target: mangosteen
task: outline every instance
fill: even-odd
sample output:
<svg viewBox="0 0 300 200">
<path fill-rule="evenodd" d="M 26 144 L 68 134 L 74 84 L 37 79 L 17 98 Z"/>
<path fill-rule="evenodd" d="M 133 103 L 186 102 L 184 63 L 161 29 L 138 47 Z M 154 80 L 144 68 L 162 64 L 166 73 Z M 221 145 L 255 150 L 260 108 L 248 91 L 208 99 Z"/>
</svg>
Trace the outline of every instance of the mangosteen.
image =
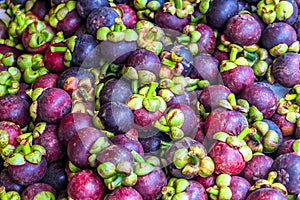
<svg viewBox="0 0 300 200">
<path fill-rule="evenodd" d="M 271 119 L 280 129 L 282 133 L 282 134 L 284 137 L 287 136 L 291 136 L 294 132 L 296 128 L 294 123 L 292 123 L 287 120 L 286 119 L 286 115 L 282 115 L 275 113 Z"/>
<path fill-rule="evenodd" d="M 287 199 L 284 194 L 283 194 L 279 191 L 275 189 L 271 188 L 262 188 L 257 190 L 256 190 L 250 193 L 247 198 L 246 200 L 259 200 L 263 198 L 266 198 L 270 200 L 276 200 L 278 199 L 283 200 L 287 200 Z"/>
<path fill-rule="evenodd" d="M 21 196 L 22 198 L 22 200 L 31 200 L 38 199 L 51 200 L 55 200 L 56 196 L 56 192 L 54 188 L 51 186 L 45 183 L 36 183 L 34 184 L 33 184 L 24 189 Z"/>
<path fill-rule="evenodd" d="M 91 2 L 87 0 L 78 0 L 77 3 L 77 11 L 80 16 L 84 18 L 87 18 L 88 16 L 92 11 L 101 7 L 108 6 L 109 4 L 107 0 L 96 0 L 92 2 Z"/>
<path fill-rule="evenodd" d="M 49 73 L 47 74 L 46 74 L 42 76 L 41 76 L 35 80 L 32 86 L 32 88 L 33 90 L 37 88 L 52 88 L 57 87 L 57 81 L 59 77 L 57 74 Z"/>
<path fill-rule="evenodd" d="M 1 171 L 0 176 L 0 186 L 5 187 L 6 191 L 15 191 L 19 193 L 21 193 L 23 191 L 24 187 L 14 182 L 11 178 L 9 174 L 7 169 L 5 169 Z"/>
<path fill-rule="evenodd" d="M 143 200 L 142 196 L 133 188 L 129 187 L 119 187 L 113 191 L 104 198 L 107 200 L 119 200 L 121 198 L 123 200 Z"/>
</svg>

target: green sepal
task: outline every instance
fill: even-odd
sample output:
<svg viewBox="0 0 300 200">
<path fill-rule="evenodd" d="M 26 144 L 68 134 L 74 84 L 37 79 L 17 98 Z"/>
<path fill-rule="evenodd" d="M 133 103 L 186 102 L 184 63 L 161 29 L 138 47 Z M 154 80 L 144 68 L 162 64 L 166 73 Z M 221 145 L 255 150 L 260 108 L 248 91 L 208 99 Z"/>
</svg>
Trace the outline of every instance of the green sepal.
<svg viewBox="0 0 300 200">
<path fill-rule="evenodd" d="M 8 157 L 7 157 L 6 161 L 9 165 L 18 166 L 24 165 L 26 163 L 26 159 L 25 161 L 24 155 L 23 155 L 20 153 L 14 153 L 12 154 Z"/>
<path fill-rule="evenodd" d="M 35 195 L 33 199 L 34 200 L 56 200 L 56 199 L 53 193 L 48 191 L 42 191 L 44 192 L 40 192 Z"/>
</svg>

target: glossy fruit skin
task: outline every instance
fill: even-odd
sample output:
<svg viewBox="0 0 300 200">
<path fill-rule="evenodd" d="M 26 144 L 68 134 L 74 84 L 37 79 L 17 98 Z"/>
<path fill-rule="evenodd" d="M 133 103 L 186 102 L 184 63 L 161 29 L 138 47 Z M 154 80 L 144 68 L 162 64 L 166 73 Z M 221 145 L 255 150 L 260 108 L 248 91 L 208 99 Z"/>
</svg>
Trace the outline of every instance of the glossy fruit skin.
<svg viewBox="0 0 300 200">
<path fill-rule="evenodd" d="M 287 200 L 287 199 L 282 193 L 275 189 L 271 188 L 262 188 L 257 190 L 256 190 L 250 193 L 246 200 Z"/>
<path fill-rule="evenodd" d="M 95 9 L 106 6 L 110 5 L 109 4 L 107 0 L 97 0 L 93 1 L 83 0 L 78 0 L 77 3 L 77 11 L 80 16 L 84 18 L 87 18 L 90 13 L 91 12 Z"/>
<path fill-rule="evenodd" d="M 133 137 L 127 134 L 120 134 L 115 136 L 110 139 L 113 144 L 118 145 L 124 147 L 130 151 L 134 150 L 135 151 L 141 155 L 143 156 L 144 154 L 144 150 L 142 144 L 136 139 L 138 138 L 133 138 Z"/>
<path fill-rule="evenodd" d="M 121 187 L 117 188 L 111 193 L 106 196 L 106 200 L 120 200 L 118 199 L 127 200 L 143 200 L 142 196 L 134 189 L 130 187 Z"/>
<path fill-rule="evenodd" d="M 36 183 L 31 185 L 26 188 L 25 189 L 22 193 L 22 200 L 34 200 L 36 195 L 41 192 L 50 192 L 55 196 L 56 196 L 56 192 L 54 188 L 51 186 L 45 183 Z"/>
<path fill-rule="evenodd" d="M 211 54 L 214 52 L 216 45 L 216 39 L 213 31 L 212 28 L 205 24 L 197 24 L 195 27 L 195 29 L 201 33 L 201 37 L 199 41 L 197 42 L 198 48 L 198 53 L 206 53 Z"/>
<path fill-rule="evenodd" d="M 208 138 L 213 139 L 213 135 L 217 132 L 221 132 L 219 131 L 225 132 L 232 135 L 238 135 L 247 125 L 248 127 L 248 122 L 246 118 L 242 113 L 235 111 L 226 110 L 222 108 L 218 108 L 210 113 L 207 118 L 205 122 L 204 128 L 206 135 Z"/>
<path fill-rule="evenodd" d="M 76 31 L 81 25 L 82 23 L 82 19 L 75 10 L 74 10 L 69 13 L 68 14 L 63 20 L 58 22 L 57 26 L 57 30 L 58 32 L 62 31 L 63 32 L 65 37 L 67 38 L 73 35 Z"/>
<path fill-rule="evenodd" d="M 117 102 L 109 102 L 101 106 L 99 111 L 98 116 L 100 119 L 106 130 L 107 130 L 116 134 L 121 134 L 125 133 L 131 129 L 133 127 L 134 123 L 134 116 L 132 112 L 128 106 L 124 104 Z"/>
<path fill-rule="evenodd" d="M 245 179 L 249 181 L 249 183 L 253 185 L 258 179 L 267 179 L 268 173 L 273 163 L 273 159 L 271 157 L 264 155 L 256 155 L 252 157 L 252 158 L 246 165 L 243 171 L 243 175 L 242 175 Z"/>
<path fill-rule="evenodd" d="M 63 146 L 67 146 L 68 143 L 72 138 L 80 129 L 89 127 L 93 127 L 93 123 L 91 118 L 88 114 L 82 113 L 70 113 L 61 119 L 58 130 L 58 136 L 59 140 Z"/>
<path fill-rule="evenodd" d="M 244 13 L 246 14 L 241 14 L 231 17 L 228 21 L 224 32 L 227 38 L 233 43 L 235 43 L 241 46 L 249 46 L 254 44 L 258 42 L 260 38 L 261 34 L 262 31 L 259 22 L 250 14 L 248 14 Z"/>
<path fill-rule="evenodd" d="M 9 174 L 7 169 L 5 169 L 1 171 L 0 176 L 0 186 L 4 186 L 7 192 L 8 191 L 18 191 L 16 192 L 21 193 L 23 191 L 24 187 L 14 182 L 11 178 Z"/>
<path fill-rule="evenodd" d="M 70 112 L 72 103 L 72 99 L 71 98 L 67 92 L 59 88 L 47 88 L 38 99 L 38 107 L 37 109 L 38 119 L 45 122 L 52 123 L 58 123 L 64 116 Z"/>
<path fill-rule="evenodd" d="M 249 66 L 239 66 L 235 68 L 227 71 L 221 72 L 222 81 L 224 82 L 224 85 L 228 87 L 233 93 L 238 94 L 242 92 L 247 86 L 253 84 L 255 80 L 255 77 L 253 69 Z"/>
<path fill-rule="evenodd" d="M 161 189 L 165 186 L 167 185 L 167 178 L 163 170 L 159 168 L 155 168 L 153 171 L 148 174 L 144 176 L 139 176 L 136 185 L 133 186 L 133 188 L 137 190 L 142 196 L 144 200 L 147 200 L 158 199 L 162 196 Z"/>
<path fill-rule="evenodd" d="M 233 16 L 237 14 L 238 10 L 238 4 L 236 0 L 231 0 L 227 1 L 221 0 L 216 0 L 218 1 L 213 1 L 210 5 L 206 15 L 207 22 L 210 27 L 217 29 L 221 29 L 225 28 L 225 26 L 228 20 Z"/>
<path fill-rule="evenodd" d="M 189 184 L 190 184 L 184 192 L 188 194 L 188 196 L 187 194 L 189 200 L 207 200 L 208 198 L 207 192 L 206 191 L 204 187 L 198 182 L 193 180 L 189 180 Z"/>
<path fill-rule="evenodd" d="M 95 38 L 91 35 L 87 34 L 81 34 L 83 35 L 78 35 L 76 39 L 74 50 L 72 54 L 72 64 L 76 67 L 80 67 L 84 60 L 86 59 L 90 60 L 95 61 L 97 60 L 92 52 L 94 48 L 98 45 L 98 43 Z"/>
<path fill-rule="evenodd" d="M 117 7 L 121 8 L 123 12 L 123 15 L 122 20 L 124 24 L 127 28 L 134 28 L 137 21 L 137 17 L 135 12 L 133 8 L 126 4 L 117 4 Z"/>
<path fill-rule="evenodd" d="M 204 177 L 198 176 L 193 179 L 194 180 L 198 182 L 206 189 L 210 187 L 213 187 L 215 184 L 216 176 L 213 172 L 213 174 L 207 177 Z"/>
<path fill-rule="evenodd" d="M 36 82 L 35 80 L 32 86 L 32 89 L 41 88 L 52 88 L 57 87 L 57 81 L 59 77 L 57 74 L 49 73 L 47 74 L 46 74 L 36 79 Z"/>
<path fill-rule="evenodd" d="M 64 52 L 52 52 L 51 50 L 51 46 L 56 47 L 65 47 L 65 44 L 63 43 L 59 43 L 55 44 L 51 44 L 48 48 L 45 53 L 45 65 L 47 69 L 51 72 L 55 73 L 59 73 L 63 72 L 66 68 L 64 65 Z"/>
<path fill-rule="evenodd" d="M 292 123 L 286 120 L 286 116 L 284 115 L 282 115 L 275 113 L 271 119 L 280 129 L 282 133 L 282 134 L 284 137 L 287 136 L 291 136 L 294 132 L 296 128 L 294 123 Z"/>
<path fill-rule="evenodd" d="M 292 26 L 283 22 L 276 22 L 278 23 L 273 23 L 268 25 L 264 30 L 262 33 L 261 39 L 263 47 L 264 47 L 269 50 L 270 49 L 279 44 L 283 43 L 288 45 L 289 46 L 290 45 L 297 40 L 297 36 L 296 32 Z"/>
<path fill-rule="evenodd" d="M 198 78 L 204 80 L 208 80 L 211 84 L 215 84 L 219 82 L 220 80 L 219 63 L 219 61 L 214 57 L 209 54 L 205 53 L 200 53 L 200 54 L 194 57 L 194 62 L 193 64 L 194 66 L 190 74 L 190 77 L 193 78 Z"/>
<path fill-rule="evenodd" d="M 246 164 L 246 163 L 242 155 L 238 150 L 237 148 L 231 147 L 227 144 L 223 142 L 217 141 L 210 149 L 208 155 L 213 159 L 215 166 L 215 172 L 216 174 L 220 174 L 225 173 L 229 175 L 237 175 L 242 172 Z"/>
<path fill-rule="evenodd" d="M 30 120 L 29 111 L 29 104 L 27 101 L 16 95 L 7 95 L 5 96 L 0 98 L 0 120 L 3 121 L 11 121 L 15 123 L 21 127 L 22 128 L 28 124 Z"/>
<path fill-rule="evenodd" d="M 118 16 L 118 13 L 113 9 L 109 7 L 101 7 L 99 8 L 94 10 L 89 14 L 87 19 L 86 21 L 86 25 L 88 33 L 94 36 L 96 35 L 98 29 L 102 27 L 108 27 L 112 26 L 115 22 L 115 18 L 119 17 Z"/>
<path fill-rule="evenodd" d="M 33 102 L 32 101 L 32 100 L 29 96 L 29 94 L 28 96 L 26 92 L 29 88 L 30 89 L 31 86 L 29 84 L 25 83 L 20 83 L 20 85 L 18 93 L 16 95 L 27 101 L 29 103 Z"/>
<path fill-rule="evenodd" d="M 86 128 L 85 128 L 78 130 L 78 131 L 72 138 L 69 142 L 67 148 L 67 154 L 70 161 L 76 166 L 80 168 L 85 168 L 89 167 L 88 157 L 90 156 L 90 152 L 89 151 L 92 146 L 97 139 L 101 137 L 106 137 L 100 130 L 90 127 Z"/>
<path fill-rule="evenodd" d="M 233 191 L 233 195 L 231 199 L 232 200 L 236 200 L 245 199 L 247 196 L 249 192 L 248 192 L 251 186 L 249 182 L 245 179 L 239 176 L 232 176 L 231 179 L 229 188 Z"/>
<path fill-rule="evenodd" d="M 89 170 L 86 169 L 75 174 L 71 179 L 68 184 L 67 192 L 68 192 L 69 197 L 73 198 L 75 200 L 81 200 L 85 199 L 90 200 L 100 200 L 104 198 L 105 190 L 104 184 L 100 177 L 96 175 L 93 171 Z"/>
<path fill-rule="evenodd" d="M 41 182 L 46 183 L 50 185 L 58 192 L 63 190 L 67 188 L 67 184 L 68 182 L 66 173 L 64 169 L 64 166 L 65 164 L 63 160 L 61 161 L 55 162 L 50 164 L 48 167 L 46 172 Z"/>
<path fill-rule="evenodd" d="M 57 125 L 52 124 L 48 124 L 47 126 L 46 124 L 45 130 L 38 137 L 34 139 L 34 144 L 38 144 L 44 147 L 45 148 L 47 153 L 46 153 L 45 157 L 47 161 L 47 163 L 51 163 L 58 160 L 61 156 L 63 152 L 63 149 L 61 144 L 59 140 L 58 141 L 57 130 L 58 129 Z"/>
<path fill-rule="evenodd" d="M 300 83 L 300 63 L 299 65 L 300 59 L 300 55 L 296 53 L 288 52 L 278 57 L 272 66 L 272 73 L 276 81 L 285 87 L 293 87 L 293 85 L 298 84 Z"/>
<path fill-rule="evenodd" d="M 232 92 L 226 86 L 220 85 L 212 85 L 203 89 L 201 93 L 198 98 L 199 102 L 203 105 L 206 111 L 206 112 L 210 112 L 218 107 L 220 107 L 219 105 L 219 101 L 222 100 L 227 100 L 227 96 Z"/>
<path fill-rule="evenodd" d="M 162 5 L 159 10 L 156 12 L 155 17 L 155 22 L 159 27 L 172 30 L 175 31 L 181 32 L 185 26 L 189 24 L 190 22 L 190 17 L 180 18 L 177 17 L 176 14 L 173 15 L 168 12 L 164 12 L 163 9 Z"/>
<path fill-rule="evenodd" d="M 31 12 L 35 15 L 40 19 L 44 19 L 45 16 L 49 11 L 51 7 L 51 5 L 49 1 L 44 1 L 40 0 L 35 2 L 33 7 L 31 8 Z"/>
<path fill-rule="evenodd" d="M 35 183 L 42 179 L 46 171 L 47 167 L 47 162 L 44 156 L 42 158 L 39 164 L 33 164 L 26 161 L 27 162 L 23 165 L 17 166 L 10 165 L 8 166 L 8 170 L 9 174 L 13 181 L 20 185 L 25 186 Z"/>
<path fill-rule="evenodd" d="M 300 164 L 299 166 L 300 160 L 300 156 L 295 153 L 289 153 L 278 156 L 275 160 L 272 165 L 271 170 L 272 170 L 276 171 L 278 176 L 276 180 L 284 184 L 289 194 L 298 194 L 300 191 L 300 184 L 299 180 L 300 176 Z"/>
<path fill-rule="evenodd" d="M 242 92 L 240 98 L 247 100 L 250 105 L 252 105 L 256 106 L 259 110 L 259 111 L 263 113 L 264 118 L 271 118 L 275 112 L 277 107 L 277 99 L 275 94 L 266 84 L 260 83 L 253 83 L 245 88 Z"/>
<path fill-rule="evenodd" d="M 284 141 L 283 141 L 282 145 L 280 145 L 276 153 L 277 153 L 277 156 L 289 153 L 292 153 L 293 151 L 292 145 L 294 144 L 295 139 L 288 139 Z"/>
</svg>

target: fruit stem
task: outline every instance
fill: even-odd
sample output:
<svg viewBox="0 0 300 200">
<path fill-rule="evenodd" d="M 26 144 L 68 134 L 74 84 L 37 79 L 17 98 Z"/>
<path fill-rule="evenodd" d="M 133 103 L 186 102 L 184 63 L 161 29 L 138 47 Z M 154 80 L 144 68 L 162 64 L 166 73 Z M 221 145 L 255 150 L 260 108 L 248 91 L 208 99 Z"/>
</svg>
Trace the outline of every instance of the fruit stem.
<svg viewBox="0 0 300 200">
<path fill-rule="evenodd" d="M 114 32 L 121 32 L 122 28 L 122 19 L 118 17 L 118 18 L 115 19 L 114 30 Z"/>
<path fill-rule="evenodd" d="M 172 146 L 172 143 L 163 141 L 162 139 L 160 143 L 161 144 L 161 148 L 164 149 L 166 149 Z"/>
<path fill-rule="evenodd" d="M 182 9 L 182 0 L 175 0 L 175 8 L 178 9 Z"/>
<path fill-rule="evenodd" d="M 171 60 L 164 58 L 162 62 L 162 64 L 167 66 L 171 68 L 172 69 L 174 69 L 177 63 Z"/>
<path fill-rule="evenodd" d="M 138 80 L 132 80 L 131 84 L 132 86 L 132 90 L 133 94 L 138 94 Z"/>
<path fill-rule="evenodd" d="M 0 200 L 8 200 L 7 194 L 4 186 L 1 186 L 0 189 Z"/>
<path fill-rule="evenodd" d="M 219 190 L 212 187 L 211 187 L 207 189 L 207 192 L 210 194 L 217 196 L 219 195 Z"/>
<path fill-rule="evenodd" d="M 25 155 L 29 154 L 30 152 L 31 154 L 31 150 L 30 145 L 28 141 L 27 140 L 24 144 L 20 144 L 22 145 L 22 150 Z"/>
<path fill-rule="evenodd" d="M 108 188 L 111 190 L 114 190 L 122 181 L 122 175 L 120 174 L 118 175 L 117 175 L 116 179 L 111 182 L 108 184 Z"/>
<path fill-rule="evenodd" d="M 229 60 L 233 62 L 234 61 L 235 61 L 237 56 L 238 50 L 236 48 L 232 48 L 230 52 L 230 55 Z"/>
<path fill-rule="evenodd" d="M 277 177 L 277 173 L 275 171 L 271 171 L 268 175 L 268 179 L 267 179 L 270 184 L 272 185 L 274 181 Z"/>
<path fill-rule="evenodd" d="M 200 160 L 199 159 L 197 156 L 198 155 L 190 155 L 190 163 L 194 166 L 200 165 L 199 164 Z"/>
<path fill-rule="evenodd" d="M 152 82 L 150 85 L 149 89 L 146 95 L 146 98 L 152 98 L 154 96 L 156 89 L 157 88 L 159 84 L 155 82 Z"/>
<path fill-rule="evenodd" d="M 50 48 L 51 52 L 62 52 L 63 53 L 67 51 L 67 47 L 63 47 L 51 46 Z"/>
<path fill-rule="evenodd" d="M 250 129 L 247 127 L 245 127 L 237 137 L 238 139 L 242 140 L 250 133 Z"/>
</svg>

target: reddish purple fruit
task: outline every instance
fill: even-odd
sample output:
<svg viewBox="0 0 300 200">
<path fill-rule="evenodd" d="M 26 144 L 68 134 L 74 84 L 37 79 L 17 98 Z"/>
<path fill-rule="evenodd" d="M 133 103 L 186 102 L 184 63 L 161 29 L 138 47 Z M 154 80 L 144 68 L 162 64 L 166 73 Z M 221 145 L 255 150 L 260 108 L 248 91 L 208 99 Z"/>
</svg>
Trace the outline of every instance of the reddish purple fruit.
<svg viewBox="0 0 300 200">
<path fill-rule="evenodd" d="M 199 41 L 197 42 L 198 48 L 198 53 L 206 53 L 211 54 L 214 52 L 216 45 L 216 39 L 213 31 L 212 28 L 205 24 L 197 24 L 194 29 L 201 33 L 201 37 Z"/>
<path fill-rule="evenodd" d="M 269 200 L 287 200 L 286 196 L 282 193 L 275 189 L 271 188 L 263 188 L 256 190 L 250 193 L 246 200 L 260 200 L 264 199 Z"/>
<path fill-rule="evenodd" d="M 121 200 L 119 199 L 126 200 L 143 200 L 142 196 L 133 188 L 129 187 L 118 187 L 120 188 L 116 188 L 112 193 L 108 194 L 105 198 L 107 200 Z"/>
<path fill-rule="evenodd" d="M 38 199 L 53 200 L 55 199 L 56 193 L 55 189 L 51 186 L 45 183 L 36 183 L 29 186 L 23 191 L 21 196 L 22 198 L 22 200 L 33 200 Z"/>
<path fill-rule="evenodd" d="M 292 123 L 287 120 L 286 119 L 286 115 L 282 115 L 275 113 L 271 119 L 280 129 L 282 133 L 282 134 L 284 137 L 287 136 L 291 136 L 294 132 L 296 128 L 294 123 Z"/>
<path fill-rule="evenodd" d="M 104 184 L 103 183 L 99 176 L 98 176 L 90 170 L 84 170 L 75 174 L 71 179 L 68 184 L 67 190 L 68 194 L 68 196 L 75 200 L 81 200 L 85 199 L 92 200 L 99 200 L 104 198 L 105 190 Z"/>
<path fill-rule="evenodd" d="M 47 74 L 46 74 L 36 79 L 37 80 L 33 83 L 32 88 L 32 89 L 41 88 L 53 88 L 57 87 L 57 83 L 59 76 L 57 74 L 49 73 Z"/>
<path fill-rule="evenodd" d="M 129 5 L 123 4 L 117 4 L 117 7 L 121 8 L 122 12 L 123 12 L 122 21 L 127 28 L 134 28 L 137 21 L 137 17 L 135 12 Z"/>
</svg>

